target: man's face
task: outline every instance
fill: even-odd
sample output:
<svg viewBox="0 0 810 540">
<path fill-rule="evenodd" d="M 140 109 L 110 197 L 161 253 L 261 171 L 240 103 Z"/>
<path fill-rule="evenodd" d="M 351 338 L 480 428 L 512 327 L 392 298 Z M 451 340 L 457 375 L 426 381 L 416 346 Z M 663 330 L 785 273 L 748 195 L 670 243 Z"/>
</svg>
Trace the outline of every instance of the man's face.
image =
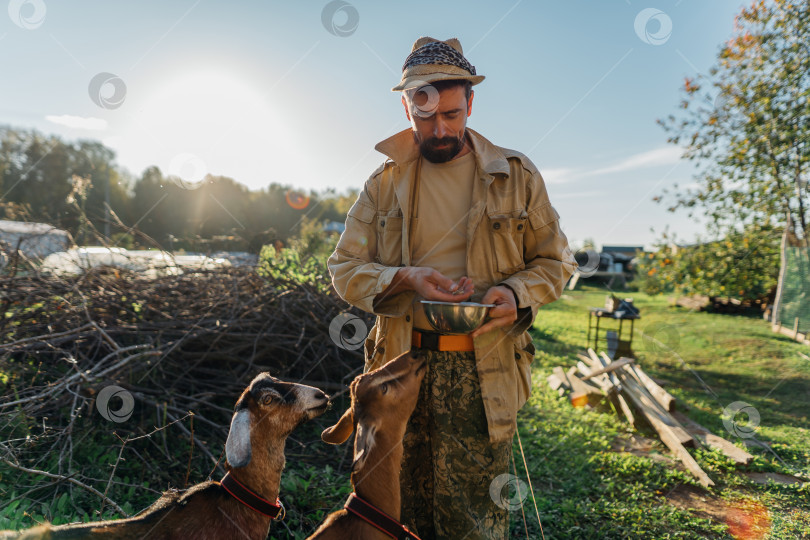
<svg viewBox="0 0 810 540">
<path fill-rule="evenodd" d="M 411 121 L 415 140 L 419 146 L 422 156 L 434 163 L 443 163 L 451 160 L 463 149 L 467 117 L 471 114 L 472 98 L 467 103 L 464 85 L 451 86 L 440 91 L 429 85 L 412 92 L 403 97 L 406 114 Z"/>
</svg>

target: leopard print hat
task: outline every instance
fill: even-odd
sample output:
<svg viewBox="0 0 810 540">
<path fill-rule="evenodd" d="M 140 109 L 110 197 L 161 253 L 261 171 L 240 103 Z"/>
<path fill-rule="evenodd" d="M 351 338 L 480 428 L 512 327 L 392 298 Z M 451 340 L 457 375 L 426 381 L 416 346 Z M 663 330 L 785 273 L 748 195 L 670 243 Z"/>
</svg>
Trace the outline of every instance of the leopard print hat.
<svg viewBox="0 0 810 540">
<path fill-rule="evenodd" d="M 473 85 L 480 83 L 485 77 L 477 74 L 474 66 L 464 57 L 462 48 L 458 39 L 454 38 L 442 41 L 429 37 L 421 37 L 414 44 L 411 52 L 404 62 L 401 82 L 391 90 L 400 91 L 440 80 L 455 80 L 459 79 L 471 81 Z"/>
</svg>

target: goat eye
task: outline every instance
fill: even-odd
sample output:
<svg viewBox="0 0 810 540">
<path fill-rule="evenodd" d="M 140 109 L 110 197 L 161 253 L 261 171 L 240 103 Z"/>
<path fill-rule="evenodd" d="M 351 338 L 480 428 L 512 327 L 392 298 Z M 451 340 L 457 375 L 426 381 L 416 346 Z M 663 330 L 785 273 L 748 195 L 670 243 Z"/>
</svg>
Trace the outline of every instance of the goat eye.
<svg viewBox="0 0 810 540">
<path fill-rule="evenodd" d="M 260 401 L 262 405 L 268 405 L 272 403 L 274 401 L 274 397 L 270 394 L 265 394 L 261 397 Z"/>
<path fill-rule="evenodd" d="M 388 390 L 388 384 L 389 383 L 385 382 L 380 385 L 380 389 L 382 394 L 386 394 Z"/>
</svg>

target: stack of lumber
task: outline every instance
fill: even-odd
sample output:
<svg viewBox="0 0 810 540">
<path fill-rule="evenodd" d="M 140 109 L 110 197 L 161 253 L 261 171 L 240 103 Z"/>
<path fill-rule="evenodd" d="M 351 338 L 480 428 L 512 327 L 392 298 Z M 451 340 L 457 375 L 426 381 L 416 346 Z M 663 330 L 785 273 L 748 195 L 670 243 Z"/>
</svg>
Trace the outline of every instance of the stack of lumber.
<svg viewBox="0 0 810 540">
<path fill-rule="evenodd" d="M 588 349 L 587 354 L 580 354 L 578 364 L 567 371 L 557 366 L 548 378 L 549 385 L 563 395 L 568 393 L 571 403 L 577 406 L 592 405 L 605 399 L 620 417 L 624 417 L 632 425 L 637 428 L 642 421 L 652 427 L 663 442 L 704 487 L 715 485 L 688 451 L 688 447 L 695 448 L 699 444 L 719 450 L 739 465 L 747 465 L 754 457 L 725 439 L 713 434 L 675 409 L 675 399 L 643 371 L 633 358 L 620 358 L 614 361 L 604 353 L 598 354 L 592 349 Z"/>
</svg>

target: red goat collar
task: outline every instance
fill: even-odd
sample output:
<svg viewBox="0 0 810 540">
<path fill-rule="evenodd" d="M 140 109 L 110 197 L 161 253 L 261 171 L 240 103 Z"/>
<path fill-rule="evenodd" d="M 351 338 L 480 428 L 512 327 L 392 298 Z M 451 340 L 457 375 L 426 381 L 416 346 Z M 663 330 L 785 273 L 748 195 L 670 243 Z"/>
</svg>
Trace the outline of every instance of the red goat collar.
<svg viewBox="0 0 810 540">
<path fill-rule="evenodd" d="M 228 471 L 219 483 L 230 495 L 246 506 L 257 512 L 274 519 L 283 519 L 285 515 L 284 507 L 278 497 L 274 504 L 263 498 L 236 480 Z M 281 514 L 280 518 L 277 517 Z"/>
<path fill-rule="evenodd" d="M 404 525 L 370 503 L 359 497 L 356 493 L 352 493 L 344 505 L 344 508 L 349 512 L 357 516 L 389 536 L 397 540 L 420 540 L 419 537 L 412 532 Z"/>
</svg>

